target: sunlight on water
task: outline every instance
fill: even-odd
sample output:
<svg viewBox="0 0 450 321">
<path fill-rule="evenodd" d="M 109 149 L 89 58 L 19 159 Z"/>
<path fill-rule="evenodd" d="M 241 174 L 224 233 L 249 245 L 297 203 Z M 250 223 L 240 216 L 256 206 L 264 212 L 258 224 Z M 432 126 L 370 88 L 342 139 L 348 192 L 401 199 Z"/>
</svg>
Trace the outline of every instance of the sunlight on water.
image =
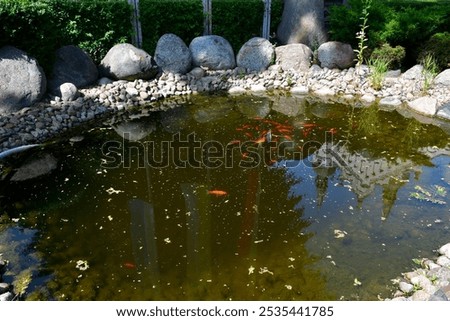
<svg viewBox="0 0 450 321">
<path fill-rule="evenodd" d="M 28 159 L 50 154 L 58 159 L 58 169 L 47 176 L 22 182 L 1 182 L 0 212 L 3 218 L 0 228 L 1 252 L 16 258 L 11 277 L 23 270 L 32 270 L 32 280 L 27 291 L 27 299 L 92 300 L 374 300 L 391 295 L 391 280 L 413 267 L 412 258 L 434 255 L 432 251 L 449 240 L 450 212 L 448 193 L 450 181 L 450 150 L 448 131 L 388 112 L 317 103 L 308 98 L 198 96 L 186 101 L 181 107 L 162 112 L 116 116 L 94 129 L 73 133 L 85 139 L 64 140 L 49 145 L 46 149 L 27 154 Z M 21 239 L 26 240 L 26 246 L 13 246 Z"/>
</svg>

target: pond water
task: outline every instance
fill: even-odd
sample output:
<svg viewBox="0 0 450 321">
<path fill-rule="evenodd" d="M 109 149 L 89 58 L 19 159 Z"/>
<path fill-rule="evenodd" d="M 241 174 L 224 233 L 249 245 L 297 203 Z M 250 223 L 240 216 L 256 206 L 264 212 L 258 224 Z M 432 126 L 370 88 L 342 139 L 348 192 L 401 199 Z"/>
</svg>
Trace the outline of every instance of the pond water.
<svg viewBox="0 0 450 321">
<path fill-rule="evenodd" d="M 42 149 L 30 151 L 19 161 L 38 158 L 50 154 L 58 160 L 57 169 L 45 177 L 19 182 L 2 182 L 0 192 L 0 252 L 11 262 L 5 280 L 19 280 L 29 300 L 376 300 L 390 296 L 393 289 L 391 280 L 414 267 L 413 258 L 434 256 L 433 250 L 450 241 L 450 210 L 448 192 L 450 185 L 450 135 L 444 129 L 372 107 L 362 108 L 317 102 L 310 98 L 240 96 L 194 96 L 169 111 L 116 116 L 88 130 L 79 130 L 72 135 L 82 135 L 84 139 L 62 139 Z"/>
</svg>

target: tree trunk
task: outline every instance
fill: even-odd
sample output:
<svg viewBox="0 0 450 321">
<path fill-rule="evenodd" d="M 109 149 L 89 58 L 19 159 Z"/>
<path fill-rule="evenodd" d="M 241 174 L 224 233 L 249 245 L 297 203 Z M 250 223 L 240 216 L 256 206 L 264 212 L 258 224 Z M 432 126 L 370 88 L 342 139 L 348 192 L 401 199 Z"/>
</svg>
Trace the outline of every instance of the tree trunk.
<svg viewBox="0 0 450 321">
<path fill-rule="evenodd" d="M 310 48 L 315 49 L 321 44 L 326 41 L 327 37 L 324 22 L 324 0 L 284 0 L 284 8 L 282 16 L 282 20 L 277 31 L 277 38 L 281 44 L 300 43 L 307 44 Z"/>
</svg>

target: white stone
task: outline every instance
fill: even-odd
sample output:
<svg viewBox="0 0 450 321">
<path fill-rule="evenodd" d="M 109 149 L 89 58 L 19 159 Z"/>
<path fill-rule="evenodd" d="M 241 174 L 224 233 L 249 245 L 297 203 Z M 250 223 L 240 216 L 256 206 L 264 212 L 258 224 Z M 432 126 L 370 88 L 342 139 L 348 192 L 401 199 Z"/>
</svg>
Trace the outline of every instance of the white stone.
<svg viewBox="0 0 450 321">
<path fill-rule="evenodd" d="M 450 86 L 450 69 L 447 69 L 442 72 L 434 79 L 434 83 L 438 85 Z"/>
<path fill-rule="evenodd" d="M 449 258 L 450 258 L 450 243 L 449 243 L 445 245 L 444 245 L 438 250 L 440 254 L 444 255 Z"/>
<path fill-rule="evenodd" d="M 231 87 L 228 91 L 229 94 L 239 95 L 245 93 L 246 91 L 245 89 L 239 86 L 233 86 L 235 87 Z"/>
<path fill-rule="evenodd" d="M 316 90 L 314 90 L 314 94 L 318 96 L 324 97 L 325 96 L 333 96 L 335 95 L 335 91 L 333 89 L 324 87 Z"/>
<path fill-rule="evenodd" d="M 411 297 L 411 299 L 414 301 L 427 301 L 430 297 L 432 295 L 423 290 L 417 290 Z"/>
<path fill-rule="evenodd" d="M 402 105 L 402 103 L 400 99 L 393 97 L 385 97 L 380 100 L 379 103 L 380 106 L 397 107 L 401 105 Z"/>
<path fill-rule="evenodd" d="M 296 86 L 291 88 L 291 93 L 294 95 L 304 95 L 308 94 L 309 90 L 306 86 Z"/>
<path fill-rule="evenodd" d="M 266 90 L 266 88 L 262 85 L 252 85 L 250 88 L 251 91 L 254 92 L 265 92 Z"/>
<path fill-rule="evenodd" d="M 414 287 L 412 284 L 404 282 L 400 282 L 399 285 L 399 289 L 404 293 L 409 293 L 413 291 Z"/>
<path fill-rule="evenodd" d="M 450 258 L 449 258 L 445 255 L 440 256 L 437 260 L 436 263 L 442 266 L 450 266 Z"/>
<path fill-rule="evenodd" d="M 419 113 L 426 115 L 432 116 L 436 114 L 437 110 L 437 100 L 434 98 L 427 96 L 425 97 L 421 97 L 413 101 L 407 103 L 409 108 L 410 108 Z"/>
<path fill-rule="evenodd" d="M 422 75 L 423 67 L 422 65 L 416 65 L 414 66 L 406 71 L 407 72 L 403 73 L 401 77 L 404 79 L 412 80 L 419 79 L 420 79 Z"/>
<path fill-rule="evenodd" d="M 71 101 L 76 99 L 78 95 L 78 90 L 76 86 L 74 84 L 70 83 L 64 83 L 59 87 L 61 94 L 61 99 L 64 101 Z"/>
<path fill-rule="evenodd" d="M 367 104 L 372 104 L 374 101 L 375 103 L 376 97 L 372 94 L 364 94 L 360 99 L 362 103 Z"/>
</svg>

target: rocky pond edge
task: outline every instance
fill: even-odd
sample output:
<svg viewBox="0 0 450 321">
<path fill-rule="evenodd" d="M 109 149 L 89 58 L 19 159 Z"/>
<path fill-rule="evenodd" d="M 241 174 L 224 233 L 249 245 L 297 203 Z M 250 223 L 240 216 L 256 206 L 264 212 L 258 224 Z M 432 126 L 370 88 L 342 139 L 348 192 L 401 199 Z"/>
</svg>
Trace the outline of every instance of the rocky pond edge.
<svg viewBox="0 0 450 321">
<path fill-rule="evenodd" d="M 258 73 L 246 73 L 246 70 L 238 67 L 230 70 L 210 71 L 197 66 L 186 74 L 160 73 L 154 80 L 114 81 L 107 78 L 101 78 L 96 86 L 83 89 L 74 88 L 64 100 L 57 96 L 51 96 L 30 107 L 26 107 L 0 118 L 0 153 L 14 147 L 44 142 L 72 128 L 105 115 L 139 108 L 152 109 L 152 103 L 171 97 L 184 97 L 199 93 L 227 92 L 231 95 L 249 94 L 254 95 L 292 95 L 298 97 L 315 97 L 326 102 L 358 105 L 363 107 L 375 104 L 382 110 L 396 110 L 406 117 L 413 117 L 422 122 L 435 124 L 450 132 L 450 69 L 446 70 L 434 79 L 434 84 L 425 92 L 423 88 L 424 79 L 422 65 L 417 65 L 403 73 L 399 71 L 391 71 L 386 74 L 383 86 L 380 90 L 374 90 L 370 83 L 370 67 L 363 65 L 342 70 L 323 68 L 314 64 L 306 71 L 302 72 L 291 70 L 285 71 L 278 65 L 271 65 L 269 69 Z"/>
<path fill-rule="evenodd" d="M 434 79 L 432 86 L 426 92 L 423 88 L 424 84 L 423 66 L 417 65 L 403 73 L 399 71 L 391 71 L 386 74 L 381 90 L 374 90 L 371 86 L 370 79 L 371 69 L 364 65 L 343 70 L 323 68 L 315 64 L 305 71 L 284 70 L 276 63 L 264 71 L 256 73 L 247 73 L 245 69 L 239 67 L 228 70 L 213 71 L 197 67 L 186 74 L 160 73 L 154 80 L 115 81 L 102 77 L 95 86 L 83 89 L 68 88 L 69 94 L 63 98 L 52 96 L 36 104 L 0 118 L 0 155 L 15 147 L 45 142 L 90 121 L 102 118 L 115 113 L 130 111 L 138 109 L 147 114 L 154 108 L 153 103 L 171 97 L 178 97 L 178 100 L 167 100 L 167 109 L 185 101 L 191 94 L 203 93 L 226 92 L 231 95 L 241 95 L 245 94 L 261 96 L 291 95 L 297 97 L 314 97 L 325 102 L 349 104 L 365 107 L 376 104 L 380 109 L 397 111 L 406 117 L 413 117 L 422 122 L 435 124 L 450 134 L 450 69 L 446 70 Z M 420 260 L 421 269 L 405 273 L 395 281 L 399 290 L 393 294 L 393 300 L 450 300 L 450 242 L 439 249 L 440 256 L 436 260 L 424 259 Z M 1 276 L 7 271 L 7 262 L 0 257 L 0 301 L 11 300 L 17 298 L 12 285 L 2 282 Z"/>
</svg>

